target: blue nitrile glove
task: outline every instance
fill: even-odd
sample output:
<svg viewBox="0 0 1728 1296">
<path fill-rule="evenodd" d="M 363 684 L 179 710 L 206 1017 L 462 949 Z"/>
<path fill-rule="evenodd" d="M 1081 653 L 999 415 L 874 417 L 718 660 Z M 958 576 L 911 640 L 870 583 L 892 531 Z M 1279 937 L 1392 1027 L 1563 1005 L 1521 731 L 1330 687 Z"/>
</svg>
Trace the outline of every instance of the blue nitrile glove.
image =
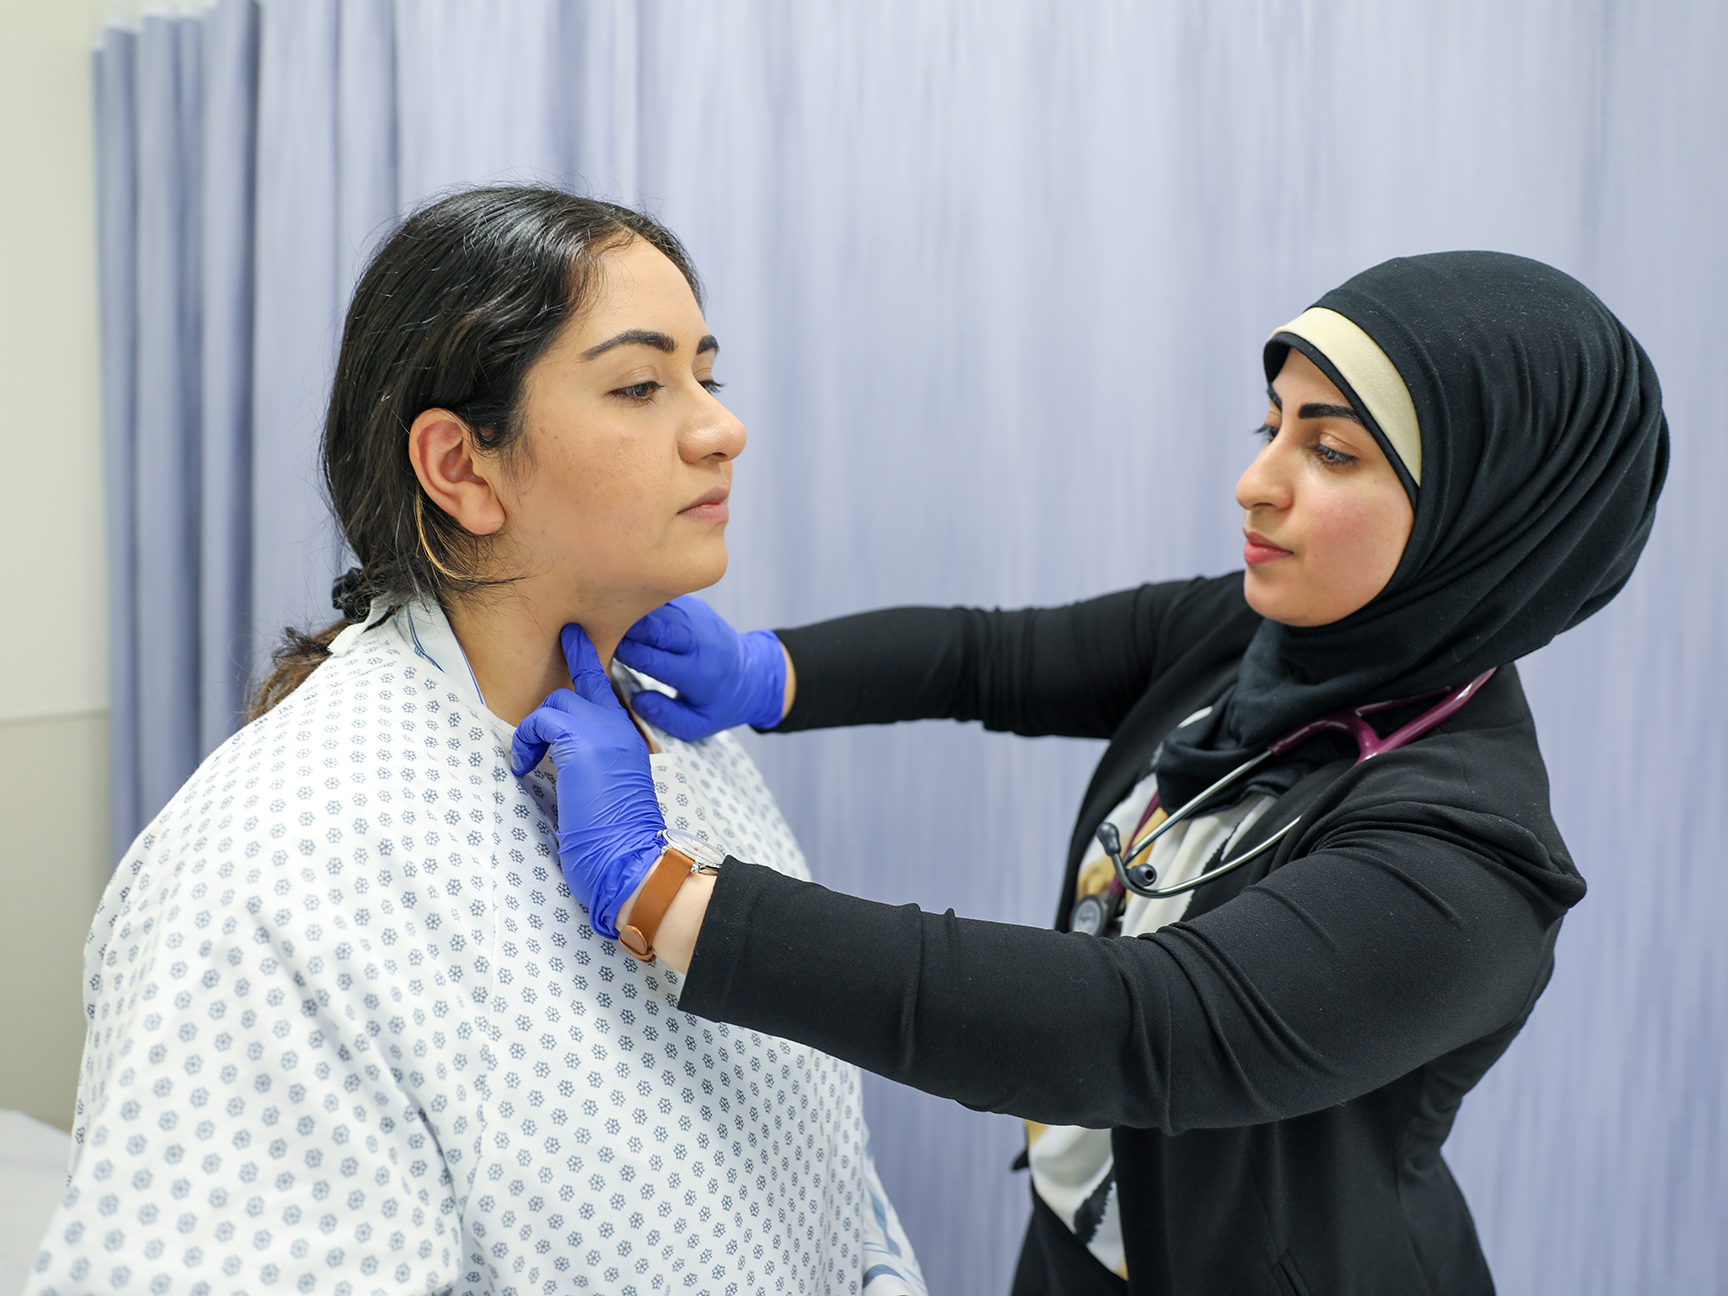
<svg viewBox="0 0 1728 1296">
<path fill-rule="evenodd" d="M 593 930 L 615 941 L 617 914 L 665 849 L 660 836 L 665 826 L 657 801 L 647 745 L 614 694 L 591 642 L 581 626 L 565 625 L 560 638 L 576 691 L 557 689 L 517 727 L 512 744 L 512 769 L 519 778 L 535 767 L 550 748 L 556 771 L 559 865 L 574 897 L 588 908 Z"/>
<path fill-rule="evenodd" d="M 700 599 L 686 595 L 672 600 L 633 625 L 617 648 L 617 656 L 630 666 L 679 690 L 677 699 L 648 689 L 633 696 L 631 705 L 642 719 L 687 742 L 747 723 L 769 729 L 783 719 L 786 663 L 780 640 L 768 629 L 740 634 Z"/>
</svg>

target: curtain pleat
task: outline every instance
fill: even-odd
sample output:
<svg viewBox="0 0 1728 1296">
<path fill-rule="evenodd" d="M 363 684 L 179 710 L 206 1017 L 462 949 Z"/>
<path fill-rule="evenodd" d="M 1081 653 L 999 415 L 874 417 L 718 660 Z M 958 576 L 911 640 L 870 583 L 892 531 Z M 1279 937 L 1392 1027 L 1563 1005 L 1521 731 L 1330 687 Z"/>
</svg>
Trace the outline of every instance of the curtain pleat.
<svg viewBox="0 0 1728 1296">
<path fill-rule="evenodd" d="M 1728 833 L 1728 589 L 1710 557 L 1728 469 L 1716 375 L 1728 169 L 1714 164 L 1728 110 L 1728 8 L 1658 0 L 1637 13 L 1555 0 L 1391 7 L 1375 1 L 1052 5 L 1032 0 L 221 0 L 203 14 L 107 29 L 95 54 L 116 854 L 228 731 L 281 626 L 330 621 L 329 581 L 346 564 L 318 480 L 317 441 L 344 305 L 363 258 L 401 212 L 453 184 L 538 179 L 645 206 L 680 233 L 705 277 L 727 399 L 752 431 L 734 483 L 731 573 L 710 597 L 739 623 L 780 625 L 892 602 L 1055 603 L 1146 580 L 1226 570 L 1237 563 L 1232 487 L 1263 409 L 1258 356 L 1265 333 L 1355 270 L 1397 253 L 1483 245 L 1543 258 L 1584 277 L 1640 336 L 1664 377 L 1676 465 L 1645 561 L 1617 604 L 1523 665 L 1553 778 L 1555 810 L 1592 892 L 1568 920 L 1554 980 L 1524 1034 L 1469 1100 L 1447 1149 L 1504 1290 L 1543 1295 L 1722 1290 L 1728 1283 L 1728 1137 L 1720 1078 L 1728 1059 L 1728 965 L 1716 927 L 1728 888 L 1714 862 Z M 1042 924 L 1094 748 L 922 726 L 749 740 L 822 882 L 877 898 Z M 937 1291 L 1003 1290 L 1027 1204 L 1015 1124 L 869 1081 L 877 1160 Z"/>
<path fill-rule="evenodd" d="M 344 307 L 367 256 L 391 228 L 398 205 L 396 7 L 392 0 L 342 0 L 337 57 L 337 206 L 336 229 L 339 264 L 338 299 Z"/>
<path fill-rule="evenodd" d="M 258 33 L 258 12 L 250 0 L 221 0 L 205 19 L 202 220 L 202 295 L 201 415 L 202 449 L 199 639 L 199 754 L 209 752 L 232 733 L 245 708 L 246 687 L 252 673 L 250 608 L 254 533 L 251 503 L 252 441 L 253 295 Z"/>
<path fill-rule="evenodd" d="M 139 779 L 137 636 L 136 452 L 137 388 L 137 230 L 136 32 L 111 26 L 93 55 L 98 210 L 97 217 L 105 508 L 107 517 L 108 593 L 108 670 L 111 756 L 109 782 L 113 858 L 118 859 L 146 819 Z"/>
<path fill-rule="evenodd" d="M 202 338 L 200 295 L 202 21 L 148 16 L 141 24 L 138 42 L 138 90 L 136 518 L 136 658 L 139 672 L 138 725 L 152 756 L 139 764 L 143 805 L 161 806 L 194 769 L 200 756 L 198 715 L 201 428 L 199 361 Z"/>
<path fill-rule="evenodd" d="M 340 556 L 318 481 L 317 448 L 323 401 L 336 345 L 349 258 L 339 252 L 338 207 L 340 136 L 338 81 L 341 7 L 337 0 L 263 4 L 259 59 L 254 352 L 262 359 L 253 372 L 251 509 L 254 535 L 270 541 L 254 545 L 252 556 L 254 659 L 261 671 L 276 628 L 285 622 L 319 626 L 334 620 L 328 593 Z"/>
</svg>

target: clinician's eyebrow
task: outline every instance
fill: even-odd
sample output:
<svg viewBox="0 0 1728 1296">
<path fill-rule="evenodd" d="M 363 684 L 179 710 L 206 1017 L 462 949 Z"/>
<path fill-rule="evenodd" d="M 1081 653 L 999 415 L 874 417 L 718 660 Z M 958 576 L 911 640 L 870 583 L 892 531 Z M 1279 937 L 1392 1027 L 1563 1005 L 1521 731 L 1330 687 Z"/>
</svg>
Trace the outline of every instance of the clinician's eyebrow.
<svg viewBox="0 0 1728 1296">
<path fill-rule="evenodd" d="M 1351 406 L 1317 402 L 1311 402 L 1300 406 L 1297 417 L 1304 419 L 1317 419 L 1330 417 L 1346 419 L 1366 426 L 1362 416 Z M 1268 383 L 1267 394 L 1273 406 L 1282 411 L 1283 407 L 1280 398 L 1272 386 Z"/>
<path fill-rule="evenodd" d="M 1360 414 L 1350 406 L 1325 403 L 1307 403 L 1300 407 L 1299 417 L 1303 419 L 1340 418 L 1363 424 L 1363 420 Z"/>
<path fill-rule="evenodd" d="M 644 345 L 668 354 L 675 352 L 677 348 L 676 341 L 670 335 L 650 330 L 634 329 L 624 331 L 584 351 L 579 358 L 584 361 L 591 360 L 619 346 Z M 718 352 L 718 341 L 711 335 L 706 335 L 697 343 L 696 354 L 701 355 L 710 351 Z"/>
</svg>

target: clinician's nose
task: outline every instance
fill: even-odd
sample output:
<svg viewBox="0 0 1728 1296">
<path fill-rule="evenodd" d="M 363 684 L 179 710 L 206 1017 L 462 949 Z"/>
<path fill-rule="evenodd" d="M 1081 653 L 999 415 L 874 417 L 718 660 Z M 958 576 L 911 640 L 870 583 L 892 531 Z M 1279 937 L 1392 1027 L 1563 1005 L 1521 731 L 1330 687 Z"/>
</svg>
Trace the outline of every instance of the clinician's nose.
<svg viewBox="0 0 1728 1296">
<path fill-rule="evenodd" d="M 1238 480 L 1235 493 L 1236 503 L 1250 513 L 1257 508 L 1286 509 L 1291 503 L 1291 494 L 1285 460 L 1286 453 L 1279 434 L 1265 444 Z"/>
</svg>

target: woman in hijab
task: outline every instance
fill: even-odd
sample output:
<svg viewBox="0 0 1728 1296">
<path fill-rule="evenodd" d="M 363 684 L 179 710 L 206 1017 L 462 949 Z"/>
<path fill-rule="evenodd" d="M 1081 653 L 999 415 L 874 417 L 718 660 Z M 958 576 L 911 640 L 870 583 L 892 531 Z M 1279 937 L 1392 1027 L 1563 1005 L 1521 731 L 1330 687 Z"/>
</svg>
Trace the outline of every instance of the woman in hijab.
<svg viewBox="0 0 1728 1296">
<path fill-rule="evenodd" d="M 687 972 L 679 1006 L 704 1017 L 792 1038 L 965 1105 L 1027 1117 L 1035 1204 L 1015 1283 L 1016 1292 L 1485 1293 L 1493 1288 L 1466 1206 L 1439 1152 L 1463 1096 L 1510 1044 L 1548 980 L 1560 920 L 1586 889 L 1551 819 L 1544 767 L 1514 662 L 1606 604 L 1626 581 L 1647 535 L 1667 461 L 1667 435 L 1655 373 L 1638 343 L 1590 292 L 1554 268 L 1504 254 L 1464 252 L 1392 260 L 1356 276 L 1272 336 L 1263 353 L 1270 398 L 1264 446 L 1236 488 L 1245 517 L 1245 573 L 1141 588 L 1057 609 L 892 609 L 796 630 L 738 635 L 698 602 L 680 599 L 637 625 L 618 654 L 681 692 L 635 702 L 670 732 L 702 733 L 744 722 L 782 730 L 945 717 L 1007 731 L 1110 739 L 1079 811 L 1053 932 L 859 901 L 730 857 L 710 876 L 664 843 L 643 743 L 606 686 L 580 628 L 564 630 L 576 690 L 555 693 L 517 729 L 518 770 L 550 751 L 557 770 L 562 868 L 593 916 Z M 1337 728 L 1299 729 L 1344 707 L 1366 711 L 1357 742 Z M 1219 789 L 1217 783 L 1269 748 L 1272 756 Z M 1126 859 L 1106 860 L 1113 829 Z"/>
</svg>

